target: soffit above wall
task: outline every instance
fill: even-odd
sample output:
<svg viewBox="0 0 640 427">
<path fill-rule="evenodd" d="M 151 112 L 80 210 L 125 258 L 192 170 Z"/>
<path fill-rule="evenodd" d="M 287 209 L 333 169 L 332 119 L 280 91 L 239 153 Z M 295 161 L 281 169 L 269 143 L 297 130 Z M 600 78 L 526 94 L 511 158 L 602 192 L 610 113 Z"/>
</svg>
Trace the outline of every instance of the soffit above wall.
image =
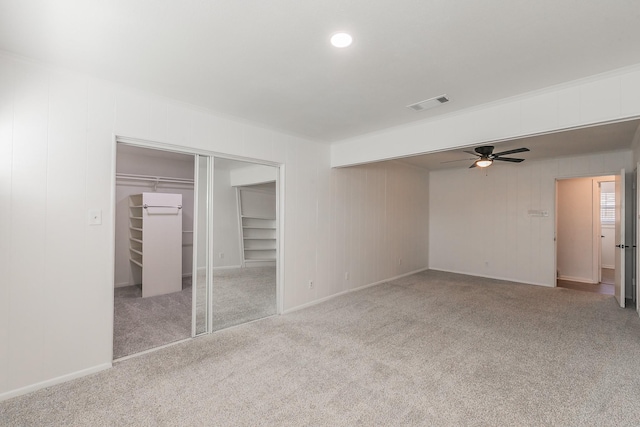
<svg viewBox="0 0 640 427">
<path fill-rule="evenodd" d="M 519 153 L 507 157 L 517 157 L 529 160 L 537 160 L 623 150 L 629 150 L 634 137 L 640 125 L 640 120 L 630 120 L 622 122 L 548 134 L 512 140 L 494 144 L 494 152 L 505 151 L 522 147 L 530 148 L 531 152 Z M 458 149 L 399 159 L 399 161 L 430 170 L 435 170 L 457 168 L 467 168 L 474 162 L 474 156 L 467 154 L 463 150 L 473 150 L 473 146 L 465 149 Z M 518 165 L 505 162 L 495 162 L 495 167 L 518 167 Z"/>
</svg>

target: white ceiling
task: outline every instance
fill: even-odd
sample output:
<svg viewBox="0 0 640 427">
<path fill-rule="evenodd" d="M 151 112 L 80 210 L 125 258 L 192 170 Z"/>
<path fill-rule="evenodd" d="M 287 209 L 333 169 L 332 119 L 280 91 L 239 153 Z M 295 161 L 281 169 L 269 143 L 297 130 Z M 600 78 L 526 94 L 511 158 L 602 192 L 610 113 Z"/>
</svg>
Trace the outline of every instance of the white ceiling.
<svg viewBox="0 0 640 427">
<path fill-rule="evenodd" d="M 220 114 L 234 116 L 288 133 L 327 143 L 430 117 L 633 64 L 640 63 L 640 8 L 637 0 L 457 0 L 328 0 L 316 1 L 284 0 L 254 1 L 223 0 L 0 0 L 0 49 L 83 72 L 129 86 L 208 108 Z M 452 102 L 433 110 L 415 113 L 404 106 L 446 93 Z M 351 48 L 339 50 L 328 45 L 329 36 L 340 29 L 350 31 L 356 40 Z"/>
</svg>

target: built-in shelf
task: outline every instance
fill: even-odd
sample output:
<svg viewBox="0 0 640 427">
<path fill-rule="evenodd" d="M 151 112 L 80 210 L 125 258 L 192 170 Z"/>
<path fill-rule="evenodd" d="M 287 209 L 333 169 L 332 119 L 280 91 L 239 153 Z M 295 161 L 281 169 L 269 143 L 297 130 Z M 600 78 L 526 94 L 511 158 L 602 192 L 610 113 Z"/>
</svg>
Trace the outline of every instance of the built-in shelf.
<svg viewBox="0 0 640 427">
<path fill-rule="evenodd" d="M 180 291 L 182 287 L 182 256 L 182 198 L 181 194 L 157 193 L 144 193 L 129 196 L 129 258 L 133 268 L 141 268 L 142 286 L 142 296 L 147 297 Z"/>
<path fill-rule="evenodd" d="M 142 194 L 129 196 L 129 218 L 130 240 L 130 261 L 135 265 L 143 269 L 143 254 L 142 250 L 143 244 L 143 231 L 142 224 L 143 220 L 142 205 Z"/>
<path fill-rule="evenodd" d="M 277 252 L 277 223 L 275 215 L 275 194 L 268 194 L 255 192 L 247 189 L 238 188 L 238 199 L 241 229 L 241 239 L 244 265 L 269 265 L 275 263 Z"/>
</svg>

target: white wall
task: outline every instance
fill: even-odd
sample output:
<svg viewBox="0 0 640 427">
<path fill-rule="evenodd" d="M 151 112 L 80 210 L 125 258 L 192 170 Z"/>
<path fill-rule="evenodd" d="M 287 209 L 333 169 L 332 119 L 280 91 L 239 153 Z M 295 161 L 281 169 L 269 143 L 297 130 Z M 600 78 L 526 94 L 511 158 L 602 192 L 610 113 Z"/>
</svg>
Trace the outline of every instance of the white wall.
<svg viewBox="0 0 640 427">
<path fill-rule="evenodd" d="M 589 283 L 598 283 L 597 269 L 594 272 L 594 254 L 599 246 L 594 248 L 594 237 L 596 230 L 594 211 L 594 178 L 561 179 L 557 183 L 557 268 L 560 279 Z"/>
<path fill-rule="evenodd" d="M 495 165 L 485 170 L 463 168 L 430 172 L 429 209 L 429 268 L 549 286 L 555 286 L 554 236 L 555 220 L 555 178 L 612 174 L 623 168 L 631 169 L 631 152 L 625 151 L 539 161 L 529 161 L 515 165 L 505 164 Z M 529 217 L 528 210 L 545 210 L 549 212 L 549 217 Z"/>
<path fill-rule="evenodd" d="M 427 173 L 396 164 L 331 171 L 330 152 L 327 146 L 213 115 L 198 108 L 124 88 L 100 80 L 0 55 L 0 268 L 2 280 L 0 288 L 0 399 L 109 367 L 112 359 L 114 253 L 113 228 L 115 152 L 114 135 L 129 137 L 284 164 L 284 232 L 284 310 L 289 310 L 334 294 L 427 266 Z M 101 209 L 103 225 L 87 225 L 89 209 Z M 314 279 L 314 289 L 308 289 L 307 280 Z M 344 280 L 344 271 L 350 271 L 350 280 Z"/>
<path fill-rule="evenodd" d="M 426 268 L 428 264 L 428 171 L 392 161 L 348 168 L 334 169 L 327 173 L 331 183 L 331 199 L 327 205 L 310 206 L 310 211 L 315 210 L 315 217 L 295 219 L 294 232 L 303 234 L 306 221 L 317 221 L 319 225 L 317 238 L 331 250 L 319 252 L 315 258 L 309 250 L 301 253 L 298 262 L 305 264 L 329 265 L 327 270 L 317 269 L 318 276 L 307 278 L 329 286 L 319 286 L 311 290 L 315 298 L 322 298 L 377 282 L 386 277 L 393 277 Z M 288 197 L 295 197 L 299 193 L 288 193 Z M 325 171 L 317 178 L 324 180 Z M 344 273 L 349 273 L 348 280 Z"/>
<path fill-rule="evenodd" d="M 604 268 L 615 269 L 615 226 L 611 225 L 603 225 L 601 229 L 601 236 L 603 236 L 601 239 L 601 267 Z"/>
<path fill-rule="evenodd" d="M 475 145 L 599 123 L 640 116 L 640 64 L 634 66 L 544 89 L 454 113 L 345 140 L 332 147 L 332 166 L 346 166 L 384 159 L 397 158 L 460 147 Z"/>
</svg>

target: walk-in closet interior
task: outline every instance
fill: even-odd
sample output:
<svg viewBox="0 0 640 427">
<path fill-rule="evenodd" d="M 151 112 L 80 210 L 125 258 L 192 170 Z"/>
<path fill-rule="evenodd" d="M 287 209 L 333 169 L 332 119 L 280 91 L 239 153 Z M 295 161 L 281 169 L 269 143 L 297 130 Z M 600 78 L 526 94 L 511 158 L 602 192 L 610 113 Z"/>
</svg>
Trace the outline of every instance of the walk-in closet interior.
<svg viewBox="0 0 640 427">
<path fill-rule="evenodd" d="M 278 167 L 269 166 L 199 154 L 188 154 L 117 143 L 116 180 L 114 326 L 114 359 L 120 358 L 185 339 L 276 314 L 277 310 L 278 206 Z"/>
</svg>

